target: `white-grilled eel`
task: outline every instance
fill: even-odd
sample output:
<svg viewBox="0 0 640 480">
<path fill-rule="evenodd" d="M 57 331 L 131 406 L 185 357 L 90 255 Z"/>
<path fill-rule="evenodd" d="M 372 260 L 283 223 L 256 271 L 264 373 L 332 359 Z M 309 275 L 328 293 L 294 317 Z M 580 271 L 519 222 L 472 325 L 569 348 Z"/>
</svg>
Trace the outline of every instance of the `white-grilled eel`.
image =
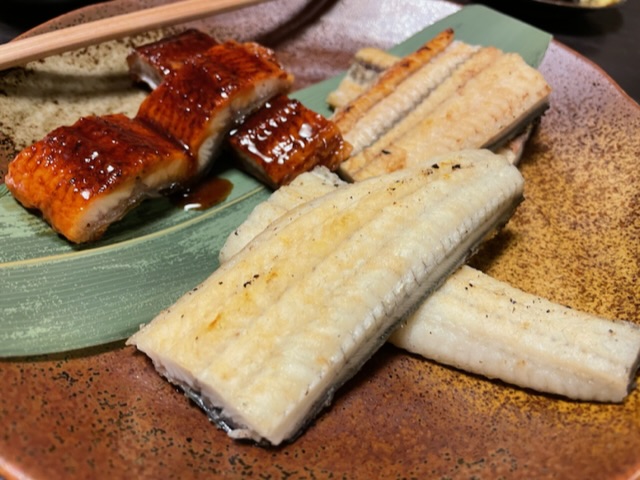
<svg viewBox="0 0 640 480">
<path fill-rule="evenodd" d="M 353 154 L 358 153 L 403 119 L 435 91 L 438 86 L 455 71 L 458 66 L 463 63 L 478 49 L 462 42 L 454 42 L 438 56 L 439 61 L 429 61 L 421 68 L 417 70 L 394 88 L 390 93 L 370 107 L 370 109 L 349 128 L 340 119 L 339 113 L 335 116 L 337 124 L 353 147 Z M 376 87 L 371 87 L 367 92 L 371 91 Z"/>
<path fill-rule="evenodd" d="M 470 267 L 464 266 L 447 279 L 446 283 L 424 302 L 407 323 L 395 331 L 389 340 L 394 344 L 409 351 L 460 369 L 535 390 L 564 396 L 578 400 L 609 402 L 621 402 L 632 388 L 640 356 L 640 326 L 627 321 L 610 320 L 562 306 L 510 286 Z"/>
<path fill-rule="evenodd" d="M 391 344 L 429 359 L 473 373 L 537 391 L 565 396 L 575 400 L 621 402 L 631 389 L 640 356 L 640 327 L 628 321 L 606 319 L 556 304 L 546 299 L 529 294 L 467 266 L 463 266 L 449 277 L 444 284 L 425 301 L 390 338 Z M 247 219 L 229 237 L 220 252 L 220 263 L 226 262 L 271 223 L 299 205 L 329 193 L 345 183 L 326 169 L 317 168 L 277 191 L 266 201 L 256 206 Z"/>
<path fill-rule="evenodd" d="M 430 82 L 424 88 L 425 92 L 409 88 L 404 88 L 405 82 L 410 81 L 413 75 L 420 75 L 423 68 L 451 44 L 454 36 L 453 30 L 449 29 L 439 34 L 416 51 L 404 57 L 380 74 L 373 84 L 350 102 L 335 112 L 332 119 L 352 146 L 352 155 L 358 152 L 367 144 L 364 138 L 359 138 L 363 123 L 382 114 L 383 118 L 378 120 L 380 124 L 377 128 L 388 129 L 394 122 L 403 117 L 422 96 L 426 95 L 433 86 Z M 392 111 L 388 112 L 375 108 L 381 102 L 385 102 Z M 389 97 L 404 103 L 400 108 L 394 108 L 393 103 L 388 101 Z M 405 95 L 409 95 L 409 99 L 405 101 L 402 95 L 394 94 L 400 87 Z"/>
<path fill-rule="evenodd" d="M 401 58 L 384 51 L 371 47 L 365 47 L 356 52 L 349 68 L 336 89 L 327 95 L 327 102 L 330 108 L 337 110 L 343 107 L 372 86 L 381 74 Z M 504 135 L 504 145 L 496 143 L 495 148 L 496 153 L 507 156 L 513 164 L 518 164 L 527 142 L 533 131 L 535 123 L 535 119 L 524 127 L 519 134 L 515 126 L 512 139 L 509 135 Z M 482 61 L 485 55 L 491 55 L 495 49 L 484 49 L 481 55 L 473 56 L 473 62 L 468 62 L 454 76 L 459 78 L 473 74 L 474 64 Z M 429 103 L 434 104 L 438 99 L 451 94 L 456 85 L 456 81 L 449 81 L 446 89 L 439 89 L 438 94 L 430 96 Z M 393 133 L 385 138 L 387 141 L 403 130 L 394 128 Z M 420 115 L 420 111 L 408 113 L 413 117 Z M 429 108 L 428 104 L 421 104 L 420 108 L 424 110 Z M 410 121 L 403 124 L 410 127 Z"/>
<path fill-rule="evenodd" d="M 531 129 L 526 129 L 548 106 L 550 88 L 541 74 L 535 69 L 527 65 L 519 55 L 506 53 L 492 47 L 474 47 L 458 41 L 453 41 L 436 54 L 424 59 L 420 67 L 404 76 L 400 81 L 388 82 L 387 72 L 400 69 L 407 57 L 403 57 L 382 73 L 378 73 L 389 61 L 388 55 L 367 54 L 368 62 L 354 61 L 360 67 L 356 70 L 369 69 L 369 75 L 349 73 L 336 90 L 329 95 L 328 100 L 333 105 L 339 104 L 333 117 L 344 136 L 353 146 L 352 156 L 341 165 L 340 172 L 345 179 L 356 180 L 402 168 L 422 158 L 462 149 L 487 148 L 509 154 L 517 161 L 518 146 L 523 144 L 522 137 L 508 146 L 509 141 L 525 130 L 525 141 Z M 372 92 L 376 92 L 366 109 L 357 107 L 364 99 L 372 97 Z M 380 65 L 368 67 L 379 59 Z"/>
<path fill-rule="evenodd" d="M 271 225 L 199 285 L 131 337 L 128 342 L 150 357 L 160 373 L 190 394 L 231 437 L 238 439 L 251 439 L 275 445 L 294 438 L 331 399 L 335 391 L 380 347 L 406 314 L 461 264 L 483 239 L 499 225 L 505 223 L 521 199 L 523 180 L 518 170 L 502 157 L 488 153 L 469 158 L 459 154 L 420 166 L 338 188 L 328 194 L 297 207 Z"/>
<path fill-rule="evenodd" d="M 362 93 L 376 81 L 380 74 L 392 66 L 398 59 L 398 57 L 378 48 L 366 47 L 357 51 L 345 75 L 340 82 L 338 88 L 330 93 L 327 98 L 327 102 L 334 110 L 344 106 Z"/>
</svg>

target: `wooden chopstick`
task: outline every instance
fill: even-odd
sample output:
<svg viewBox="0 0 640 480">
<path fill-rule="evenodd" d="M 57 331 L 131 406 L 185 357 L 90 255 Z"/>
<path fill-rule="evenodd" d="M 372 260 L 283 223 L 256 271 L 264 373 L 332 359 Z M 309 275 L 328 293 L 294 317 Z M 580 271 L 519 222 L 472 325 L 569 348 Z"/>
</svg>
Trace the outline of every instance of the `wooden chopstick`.
<svg viewBox="0 0 640 480">
<path fill-rule="evenodd" d="M 161 27 L 177 24 L 271 0 L 183 0 L 177 2 L 102 19 L 12 41 L 0 46 L 0 70 L 25 64 L 28 62 L 63 52 L 68 51 Z"/>
</svg>

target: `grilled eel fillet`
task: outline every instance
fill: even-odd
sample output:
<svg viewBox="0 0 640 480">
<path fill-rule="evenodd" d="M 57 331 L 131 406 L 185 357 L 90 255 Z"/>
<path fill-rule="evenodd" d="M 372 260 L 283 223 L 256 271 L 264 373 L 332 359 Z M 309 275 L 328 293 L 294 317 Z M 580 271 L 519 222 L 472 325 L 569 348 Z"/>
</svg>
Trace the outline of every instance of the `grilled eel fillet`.
<svg viewBox="0 0 640 480">
<path fill-rule="evenodd" d="M 393 57 L 388 54 L 370 49 L 358 53 L 347 75 L 336 91 L 329 95 L 328 101 L 337 108 L 332 118 L 343 133 L 344 138 L 353 146 L 352 156 L 338 170 L 343 178 L 357 180 L 401 168 L 423 158 L 461 149 L 489 148 L 495 151 L 503 147 L 536 119 L 548 106 L 550 87 L 539 72 L 526 64 L 518 54 L 506 54 L 493 47 L 476 47 L 457 41 L 445 31 L 426 44 L 433 55 L 421 55 L 419 50 L 388 65 Z M 515 162 L 527 137 L 523 136 L 507 147 Z"/>
<path fill-rule="evenodd" d="M 96 240 L 101 237 L 110 225 L 121 218 L 144 199 L 188 178 L 194 170 L 193 159 L 179 146 L 143 123 L 119 114 L 83 117 L 73 125 L 59 127 L 34 144 L 22 150 L 10 164 L 5 182 L 12 194 L 25 208 L 38 210 L 54 230 L 63 235 L 71 242 L 80 243 Z"/>
<path fill-rule="evenodd" d="M 275 222 L 203 282 L 127 340 L 150 357 L 161 374 L 187 391 L 232 438 L 257 440 L 276 445 L 294 438 L 331 399 L 336 389 L 352 376 L 386 339 L 405 315 L 466 259 L 475 246 L 498 225 L 505 223 L 521 199 L 523 181 L 519 171 L 503 158 L 489 153 L 468 158 L 464 155 L 455 155 L 421 166 L 345 186 L 294 209 Z"/>
<path fill-rule="evenodd" d="M 627 321 L 610 320 L 568 308 L 510 286 L 468 266 L 463 266 L 451 275 L 442 286 L 425 300 L 391 336 L 389 341 L 398 347 L 432 360 L 490 378 L 495 378 L 514 385 L 579 400 L 610 402 L 621 402 L 631 389 L 640 357 L 640 326 Z M 273 193 L 268 200 L 256 206 L 245 222 L 230 235 L 220 252 L 220 262 L 225 263 L 270 224 L 302 204 L 329 193 L 345 184 L 340 178 L 326 170 L 319 168 L 297 178 L 289 185 Z"/>
<path fill-rule="evenodd" d="M 10 164 L 5 181 L 13 196 L 27 208 L 39 210 L 53 229 L 76 244 L 99 239 L 111 224 L 122 217 L 144 199 L 181 186 L 186 186 L 198 179 L 213 161 L 217 148 L 230 130 L 247 114 L 262 105 L 268 99 L 287 90 L 291 86 L 292 78 L 277 62 L 272 51 L 253 43 L 226 42 L 214 46 L 181 68 L 170 73 L 164 80 L 142 103 L 136 116 L 132 119 L 120 114 L 84 117 L 73 125 L 59 127 L 34 144 L 22 150 Z"/>
<path fill-rule="evenodd" d="M 286 184 L 302 172 L 309 170 L 317 165 L 323 165 L 334 171 L 349 156 L 351 148 L 333 122 L 306 107 L 299 101 L 282 94 L 268 101 L 260 108 L 246 116 L 230 133 L 226 143 L 243 169 L 273 189 Z M 216 43 L 214 38 L 200 31 L 191 29 L 135 48 L 127 58 L 131 76 L 137 83 L 145 83 L 152 89 L 156 88 L 166 76 L 203 55 L 206 50 Z"/>
<path fill-rule="evenodd" d="M 444 286 L 432 295 L 405 326 L 392 335 L 391 341 L 402 348 L 449 365 L 517 385 L 581 400 L 621 402 L 629 391 L 637 368 L 640 351 L 640 329 L 630 322 L 612 321 L 575 311 L 523 292 L 465 266 L 448 279 Z M 462 51 L 454 40 L 401 84 L 394 83 L 395 90 L 350 120 L 349 129 L 343 132 L 346 139 L 364 138 L 367 145 L 340 168 L 342 175 L 355 180 L 405 167 L 413 156 L 421 158 L 445 150 L 476 146 L 492 146 L 517 163 L 532 126 L 501 149 L 500 135 L 508 138 L 542 109 L 548 100 L 549 88 L 537 71 L 525 65 L 519 57 L 490 48 L 469 50 L 463 62 L 456 53 Z M 339 114 L 386 81 L 383 72 L 403 69 L 402 61 L 386 53 L 372 48 L 356 53 L 353 64 L 337 90 L 327 97 Z M 409 113 L 387 121 L 383 112 L 392 112 L 410 96 L 419 97 L 422 91 L 423 97 Z M 225 256 L 242 241 L 236 235 L 222 251 Z M 379 123 L 386 121 L 390 128 L 382 133 Z M 291 192 L 285 199 L 295 203 L 297 196 Z M 421 77 L 426 88 L 410 81 Z M 363 132 L 373 132 L 367 138 Z"/>
<path fill-rule="evenodd" d="M 127 57 L 127 63 L 131 77 L 136 83 L 145 84 L 154 89 L 161 83 L 166 75 L 178 69 L 186 62 L 200 55 L 207 50 L 220 42 L 203 32 L 192 28 L 162 39 L 134 48 Z"/>
<path fill-rule="evenodd" d="M 247 115 L 259 108 L 263 103 L 277 94 L 285 92 L 292 86 L 293 77 L 281 67 L 272 51 L 255 43 L 241 43 L 229 41 L 213 46 L 166 75 L 163 80 L 143 101 L 135 116 L 183 145 L 189 153 L 197 159 L 199 171 L 203 171 L 229 131 Z"/>
<path fill-rule="evenodd" d="M 337 110 L 345 106 L 374 84 L 382 73 L 398 61 L 399 57 L 378 48 L 366 47 L 357 51 L 346 74 L 340 82 L 336 90 L 330 92 L 327 98 L 327 102 L 332 109 Z M 493 149 L 499 154 L 508 156 L 513 164 L 517 164 L 523 154 L 525 145 L 533 130 L 536 120 L 523 127 L 520 134 L 516 125 L 513 129 L 513 136 L 505 134 L 503 141 L 496 144 Z"/>
<path fill-rule="evenodd" d="M 239 126 L 229 133 L 228 143 L 243 169 L 273 189 L 289 183 L 298 175 L 319 165 L 324 166 L 334 171 L 347 159 L 352 147 L 345 141 L 334 123 L 305 106 L 299 101 L 282 94 L 266 102 L 263 107 L 247 117 Z"/>
</svg>

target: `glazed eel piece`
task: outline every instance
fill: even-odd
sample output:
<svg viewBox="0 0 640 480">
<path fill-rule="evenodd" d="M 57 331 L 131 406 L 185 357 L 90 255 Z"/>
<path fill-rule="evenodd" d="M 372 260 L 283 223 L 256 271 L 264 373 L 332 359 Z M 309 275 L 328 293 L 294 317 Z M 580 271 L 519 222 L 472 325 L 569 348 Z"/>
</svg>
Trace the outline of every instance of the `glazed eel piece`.
<svg viewBox="0 0 640 480">
<path fill-rule="evenodd" d="M 276 61 L 274 52 L 255 43 L 242 43 L 228 41 L 213 46 L 165 75 L 162 82 L 143 100 L 135 118 L 150 125 L 181 144 L 197 161 L 199 170 L 204 170 L 230 130 L 235 127 L 248 115 L 256 111 L 269 99 L 288 90 L 294 78 Z"/>
<path fill-rule="evenodd" d="M 210 167 L 224 138 L 237 123 L 271 98 L 288 90 L 292 83 L 292 78 L 277 61 L 272 51 L 254 43 L 225 42 L 212 47 L 185 66 L 166 75 L 162 84 L 146 97 L 134 118 L 128 118 L 123 115 L 87 116 L 72 125 L 59 127 L 34 144 L 24 149 L 10 162 L 5 182 L 12 195 L 27 208 L 40 211 L 52 228 L 72 242 L 83 243 L 99 239 L 113 222 L 121 218 L 144 199 L 197 181 Z"/>
<path fill-rule="evenodd" d="M 80 118 L 74 125 L 58 127 L 34 144 L 22 150 L 9 165 L 5 183 L 12 194 L 25 208 L 37 210 L 53 229 L 75 244 L 98 240 L 110 225 L 121 218 L 144 199 L 189 178 L 195 170 L 194 160 L 183 148 L 143 123 L 119 114 L 104 116 L 91 116 Z"/>
<path fill-rule="evenodd" d="M 161 83 L 165 76 L 179 68 L 185 62 L 200 55 L 207 50 L 220 42 L 211 36 L 196 29 L 191 28 L 160 40 L 135 47 L 126 58 L 131 78 L 137 83 L 144 84 L 153 89 Z"/>
<path fill-rule="evenodd" d="M 267 102 L 253 113 L 249 114 L 231 131 L 225 142 L 243 169 L 273 189 L 288 183 L 299 174 L 318 165 L 323 165 L 333 171 L 350 155 L 351 148 L 333 122 L 303 105 L 300 101 L 289 97 L 285 94 L 281 94 Z M 135 48 L 128 57 L 131 77 L 138 83 L 146 83 L 152 90 L 162 84 L 164 78 L 183 66 L 197 60 L 215 39 L 200 31 L 190 29 Z"/>
</svg>

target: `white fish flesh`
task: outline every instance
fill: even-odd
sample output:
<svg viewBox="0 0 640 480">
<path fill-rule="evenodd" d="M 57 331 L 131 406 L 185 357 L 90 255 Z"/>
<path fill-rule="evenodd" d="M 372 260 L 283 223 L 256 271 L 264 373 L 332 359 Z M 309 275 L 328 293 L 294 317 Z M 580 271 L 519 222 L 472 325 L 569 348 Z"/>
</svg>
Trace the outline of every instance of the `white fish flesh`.
<svg viewBox="0 0 640 480">
<path fill-rule="evenodd" d="M 203 282 L 135 334 L 127 341 L 149 356 L 160 373 L 189 393 L 234 438 L 252 439 L 276 445 L 294 438 L 331 399 L 334 392 L 375 352 L 406 314 L 458 267 L 487 235 L 506 222 L 521 199 L 523 180 L 518 170 L 502 157 L 486 152 L 452 154 L 420 166 L 343 187 L 294 209 L 266 229 Z"/>
<path fill-rule="evenodd" d="M 632 389 L 640 355 L 640 327 L 628 321 L 606 319 L 561 305 L 523 291 L 464 265 L 449 277 L 391 336 L 389 341 L 398 347 L 449 366 L 525 388 L 586 401 L 621 402 Z M 277 191 L 267 200 L 256 206 L 247 219 L 230 235 L 220 252 L 220 263 L 226 262 L 273 222 L 298 206 L 328 193 L 345 184 L 339 177 L 325 169 L 317 168 Z"/>
<path fill-rule="evenodd" d="M 333 117 L 344 136 L 353 146 L 352 156 L 341 165 L 339 172 L 344 179 L 357 180 L 402 168 L 423 158 L 457 150 L 487 148 L 502 154 L 509 154 L 516 163 L 534 124 L 548 106 L 551 89 L 541 74 L 516 54 L 505 53 L 493 47 L 476 47 L 444 36 L 444 32 L 426 45 L 435 42 L 440 47 L 430 56 L 417 56 L 420 51 L 398 59 L 390 68 L 390 55 L 370 49 L 357 53 L 351 68 L 336 90 L 328 95 L 328 102 L 337 107 Z M 404 68 L 406 62 L 415 67 L 411 70 Z"/>
<path fill-rule="evenodd" d="M 389 341 L 401 348 L 447 365 L 526 388 L 579 400 L 607 402 L 622 402 L 631 390 L 640 358 L 640 326 L 627 321 L 610 320 L 563 306 L 520 290 L 469 267 L 464 266 L 448 278 L 446 283 L 424 302 L 407 323 L 395 331 Z"/>
</svg>

